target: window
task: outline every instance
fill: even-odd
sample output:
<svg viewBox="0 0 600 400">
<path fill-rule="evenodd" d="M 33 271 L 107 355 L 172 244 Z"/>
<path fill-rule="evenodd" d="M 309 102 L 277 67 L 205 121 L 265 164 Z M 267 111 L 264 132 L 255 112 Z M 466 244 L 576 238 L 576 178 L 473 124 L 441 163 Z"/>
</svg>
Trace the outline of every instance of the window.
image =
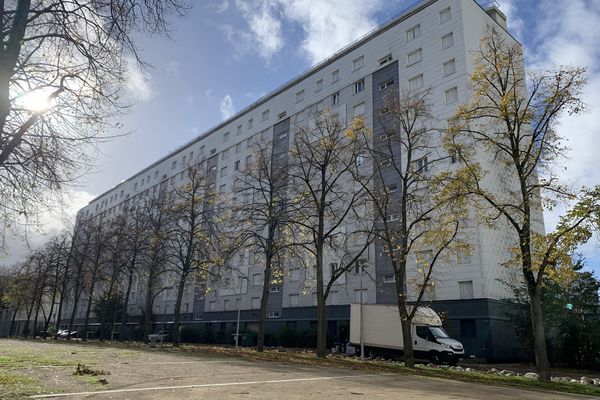
<svg viewBox="0 0 600 400">
<path fill-rule="evenodd" d="M 442 49 L 446 49 L 453 46 L 454 43 L 453 38 L 453 33 L 451 32 L 447 34 L 443 36 L 442 36 L 441 40 L 442 44 Z"/>
<path fill-rule="evenodd" d="M 254 286 L 257 286 L 262 285 L 263 278 L 261 273 L 257 273 L 252 275 L 252 282 Z"/>
<path fill-rule="evenodd" d="M 389 54 L 385 56 L 378 60 L 380 66 L 385 65 L 387 63 L 392 61 L 392 54 Z"/>
<path fill-rule="evenodd" d="M 159 170 L 155 171 L 154 176 L 155 181 L 157 178 L 158 180 L 159 171 L 157 171 Z"/>
<path fill-rule="evenodd" d="M 476 331 L 476 324 L 474 319 L 461 319 L 460 322 L 460 334 L 462 338 L 471 337 L 475 337 L 477 336 Z"/>
<path fill-rule="evenodd" d="M 176 160 L 172 162 L 172 170 L 176 169 L 177 167 L 177 162 Z"/>
<path fill-rule="evenodd" d="M 301 277 L 301 269 L 299 268 L 293 268 L 291 272 L 290 281 L 300 281 Z"/>
<path fill-rule="evenodd" d="M 354 302 L 358 304 L 361 304 L 367 301 L 367 289 L 355 289 L 354 292 Z"/>
<path fill-rule="evenodd" d="M 239 171 L 240 169 L 240 160 L 236 160 L 234 166 L 234 171 Z"/>
<path fill-rule="evenodd" d="M 392 86 L 393 86 L 394 82 L 393 78 L 388 80 L 378 86 L 379 91 L 382 91 Z"/>
<path fill-rule="evenodd" d="M 443 76 L 445 77 L 453 74 L 456 72 L 455 61 L 456 60 L 452 59 L 444 63 L 443 64 Z"/>
<path fill-rule="evenodd" d="M 236 129 L 236 135 L 238 136 L 242 134 L 242 126 L 240 125 L 238 125 Z"/>
<path fill-rule="evenodd" d="M 226 166 L 224 167 L 222 167 L 221 170 L 220 175 L 221 177 L 225 177 L 227 174 L 227 169 L 228 167 Z"/>
<path fill-rule="evenodd" d="M 406 41 L 408 42 L 412 40 L 413 40 L 421 35 L 420 24 L 418 24 L 414 26 L 406 31 Z"/>
<path fill-rule="evenodd" d="M 451 11 L 450 7 L 448 7 L 439 12 L 439 16 L 440 24 L 444 23 L 450 20 L 451 18 Z"/>
<path fill-rule="evenodd" d="M 389 135 L 387 134 L 381 134 L 379 137 L 381 141 L 387 141 L 389 137 Z"/>
<path fill-rule="evenodd" d="M 459 281 L 459 287 L 460 299 L 474 299 L 473 281 Z"/>
<path fill-rule="evenodd" d="M 407 55 L 407 66 L 410 66 L 415 64 L 421 61 L 422 59 L 422 49 L 418 49 L 412 52 Z"/>
<path fill-rule="evenodd" d="M 367 261 L 367 259 L 361 258 L 363 259 L 359 259 L 354 268 L 354 273 L 357 274 L 362 273 L 360 272 L 365 273 Z"/>
<path fill-rule="evenodd" d="M 398 220 L 398 215 L 392 213 L 387 216 L 387 221 L 389 222 L 393 222 Z"/>
<path fill-rule="evenodd" d="M 278 134 L 277 138 L 280 142 L 281 141 L 288 137 L 288 132 L 286 131 L 284 132 L 282 132 Z"/>
<path fill-rule="evenodd" d="M 203 144 L 202 146 L 200 146 L 199 150 L 199 154 L 202 155 L 204 155 L 205 147 Z"/>
<path fill-rule="evenodd" d="M 235 147 L 235 153 L 237 154 L 241 152 L 241 146 L 242 148 L 241 142 L 239 143 L 237 143 Z"/>
<path fill-rule="evenodd" d="M 331 263 L 329 264 L 330 272 L 330 276 L 334 276 L 335 273 L 338 269 L 338 263 Z"/>
<path fill-rule="evenodd" d="M 416 161 L 416 171 L 419 172 L 424 172 L 428 171 L 428 161 L 427 157 L 424 157 Z"/>
<path fill-rule="evenodd" d="M 361 92 L 364 91 L 365 85 L 364 79 L 362 79 L 354 83 L 354 88 L 353 93 L 356 94 Z"/>
<path fill-rule="evenodd" d="M 224 300 L 224 310 L 226 311 L 231 309 L 230 307 L 231 301 L 229 300 Z"/>
<path fill-rule="evenodd" d="M 354 117 L 358 117 L 364 115 L 365 113 L 365 103 L 363 102 L 353 107 L 353 115 Z"/>
<path fill-rule="evenodd" d="M 305 94 L 304 90 L 302 90 L 296 93 L 296 102 L 299 102 L 304 100 L 304 94 Z"/>
<path fill-rule="evenodd" d="M 386 157 L 387 158 L 382 159 L 380 163 L 381 166 L 383 167 L 390 166 L 391 164 L 391 159 Z"/>
<path fill-rule="evenodd" d="M 277 311 L 269 311 L 268 316 L 268 318 L 278 318 L 280 317 L 280 313 Z"/>
<path fill-rule="evenodd" d="M 356 71 L 364 66 L 364 56 L 361 56 L 353 60 L 353 71 Z"/>
<path fill-rule="evenodd" d="M 230 132 L 229 134 L 229 132 L 225 132 L 223 136 L 223 143 L 226 143 L 229 139 Z"/>
<path fill-rule="evenodd" d="M 421 74 L 417 76 L 412 78 L 408 81 L 409 90 L 416 90 L 421 88 L 424 86 L 424 82 L 423 75 Z"/>
<path fill-rule="evenodd" d="M 272 293 L 279 293 L 280 291 L 280 286 L 271 286 L 269 292 Z"/>
<path fill-rule="evenodd" d="M 138 183 L 136 183 L 138 182 L 134 183 L 134 190 L 137 190 Z"/>
<path fill-rule="evenodd" d="M 215 166 L 217 165 L 212 165 L 214 166 L 211 166 L 208 170 L 209 173 L 214 172 L 215 172 L 217 167 Z"/>
<path fill-rule="evenodd" d="M 285 111 L 278 114 L 278 119 L 280 120 L 285 118 L 287 114 L 287 112 Z"/>
<path fill-rule="evenodd" d="M 250 155 L 249 154 L 246 158 L 246 162 L 245 165 L 247 169 L 251 164 L 252 162 L 252 156 Z"/>
<path fill-rule="evenodd" d="M 224 193 L 226 190 L 226 184 L 223 184 L 219 186 L 219 193 Z"/>
<path fill-rule="evenodd" d="M 248 121 L 248 129 L 252 129 L 253 127 L 253 122 L 254 122 L 253 118 L 250 118 Z"/>
<path fill-rule="evenodd" d="M 452 104 L 457 102 L 458 100 L 458 96 L 457 87 L 453 87 L 445 91 L 445 98 L 446 104 Z"/>
<path fill-rule="evenodd" d="M 216 301 L 209 301 L 208 306 L 208 311 L 216 311 Z"/>
<path fill-rule="evenodd" d="M 299 303 L 299 295 L 297 294 L 290 294 L 289 297 L 289 306 L 292 307 L 298 307 Z"/>
<path fill-rule="evenodd" d="M 397 185 L 395 184 L 390 184 L 392 185 L 388 185 L 387 188 L 388 193 L 393 193 L 397 191 Z"/>
<path fill-rule="evenodd" d="M 395 279 L 394 274 L 384 274 L 383 277 L 383 283 L 395 283 Z"/>
<path fill-rule="evenodd" d="M 228 157 L 229 153 L 229 149 L 225 149 L 221 154 L 221 158 L 222 160 L 226 160 Z"/>
<path fill-rule="evenodd" d="M 261 302 L 259 297 L 252 297 L 251 300 L 251 309 L 260 309 L 260 302 Z"/>
<path fill-rule="evenodd" d="M 361 153 L 360 153 L 356 155 L 356 159 L 355 162 L 357 167 L 358 167 L 364 163 L 365 159 L 365 155 Z"/>
<path fill-rule="evenodd" d="M 322 90 L 323 88 L 323 79 L 320 79 L 316 81 L 316 90 L 317 92 Z"/>
<path fill-rule="evenodd" d="M 339 92 L 337 92 L 332 95 L 332 105 L 335 105 L 339 103 Z"/>
<path fill-rule="evenodd" d="M 265 110 L 264 112 L 263 110 L 262 117 L 262 121 L 267 121 L 269 118 L 270 111 L 269 110 Z"/>
</svg>

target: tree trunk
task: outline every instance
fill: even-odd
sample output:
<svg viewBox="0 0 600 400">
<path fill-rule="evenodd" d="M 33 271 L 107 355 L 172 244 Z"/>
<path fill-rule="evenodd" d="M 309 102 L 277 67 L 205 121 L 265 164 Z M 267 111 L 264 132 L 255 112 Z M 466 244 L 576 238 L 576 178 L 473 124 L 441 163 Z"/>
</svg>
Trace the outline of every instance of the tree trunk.
<svg viewBox="0 0 600 400">
<path fill-rule="evenodd" d="M 539 380 L 545 382 L 550 382 L 550 367 L 548 358 L 545 338 L 541 300 L 541 292 L 540 288 L 537 288 L 532 296 L 530 293 L 530 310 L 531 314 L 532 330 L 534 341 L 536 364 Z"/>
<path fill-rule="evenodd" d="M 133 270 L 131 270 L 128 277 L 128 281 L 125 296 L 123 300 L 123 308 L 120 328 L 119 331 L 119 341 L 123 341 L 125 337 L 127 319 L 128 305 L 133 279 Z"/>
<path fill-rule="evenodd" d="M 265 262 L 265 268 L 263 280 L 263 284 L 258 324 L 257 343 L 257 352 L 264 352 L 264 342 L 266 327 L 266 323 L 269 294 L 271 278 L 272 270 L 271 272 L 272 259 L 267 255 Z"/>
<path fill-rule="evenodd" d="M 14 332 L 14 328 L 18 311 L 18 307 L 16 307 L 13 312 L 9 329 L 8 336 L 8 337 L 12 337 L 12 336 Z"/>
<path fill-rule="evenodd" d="M 148 336 L 151 332 L 150 331 L 150 325 L 153 309 L 152 311 L 153 301 L 153 279 L 152 275 L 154 274 L 152 270 L 148 277 L 146 292 L 145 307 L 143 326 L 143 341 L 148 343 Z"/>
<path fill-rule="evenodd" d="M 89 318 L 91 311 L 91 307 L 93 302 L 93 298 L 95 289 L 95 284 L 96 272 L 95 270 L 92 276 L 91 285 L 90 290 L 89 297 L 86 309 L 86 313 L 84 321 L 83 331 L 84 337 L 81 339 L 86 340 L 87 338 L 87 334 L 89 322 Z"/>
<path fill-rule="evenodd" d="M 409 368 L 414 368 L 415 362 L 413 347 L 412 329 L 412 319 L 405 318 L 401 320 L 402 331 L 403 337 L 403 355 L 405 366 Z"/>
<path fill-rule="evenodd" d="M 81 294 L 80 283 L 80 273 L 78 273 L 76 284 L 74 290 L 73 306 L 70 317 L 69 322 L 67 337 L 67 341 L 71 339 L 71 332 L 73 331 L 74 321 Z"/>
<path fill-rule="evenodd" d="M 320 242 L 317 246 L 316 256 L 317 292 L 317 353 L 316 351 L 317 357 L 326 357 L 326 337 L 327 332 L 326 319 L 325 301 L 323 283 L 324 285 L 323 268 L 323 246 Z"/>
<path fill-rule="evenodd" d="M 187 274 L 186 272 L 182 272 L 178 285 L 176 301 L 174 310 L 173 325 L 171 334 L 172 336 L 172 342 L 174 346 L 178 346 L 180 341 L 179 338 L 179 331 L 180 311 L 185 285 Z"/>
</svg>

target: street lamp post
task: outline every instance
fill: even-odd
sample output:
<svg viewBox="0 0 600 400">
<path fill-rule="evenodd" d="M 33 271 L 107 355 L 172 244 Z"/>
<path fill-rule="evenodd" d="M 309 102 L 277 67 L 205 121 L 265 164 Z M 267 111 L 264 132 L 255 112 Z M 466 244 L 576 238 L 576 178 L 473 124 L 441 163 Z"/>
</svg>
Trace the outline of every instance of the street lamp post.
<svg viewBox="0 0 600 400">
<path fill-rule="evenodd" d="M 363 322 L 363 281 L 364 269 L 362 265 L 359 266 L 360 270 L 360 358 L 363 363 L 365 359 L 364 354 L 364 345 Z"/>
<path fill-rule="evenodd" d="M 240 324 L 241 306 L 241 302 L 243 286 L 243 282 L 244 276 L 240 276 L 239 280 L 240 284 L 239 299 L 238 297 L 237 306 L 237 319 L 236 326 L 235 343 L 235 347 L 238 348 L 239 344 L 239 330 Z"/>
</svg>

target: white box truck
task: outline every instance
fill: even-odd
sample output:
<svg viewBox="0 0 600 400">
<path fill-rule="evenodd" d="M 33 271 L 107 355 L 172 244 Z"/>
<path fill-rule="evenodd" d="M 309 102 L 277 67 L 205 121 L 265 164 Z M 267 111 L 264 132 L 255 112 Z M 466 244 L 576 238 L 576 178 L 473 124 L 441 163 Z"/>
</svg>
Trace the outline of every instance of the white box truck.
<svg viewBox="0 0 600 400">
<path fill-rule="evenodd" d="M 350 327 L 350 343 L 359 350 L 361 341 L 361 326 L 365 351 L 365 355 L 385 355 L 390 356 L 402 354 L 403 346 L 403 339 L 400 319 L 397 305 L 371 304 L 362 306 L 362 314 L 360 304 L 351 304 Z M 438 364 L 444 362 L 454 366 L 464 355 L 464 349 L 461 343 L 449 337 L 442 327 L 441 318 L 429 307 L 419 307 L 412 321 L 412 333 L 415 358 L 431 361 Z M 361 314 L 363 320 L 361 325 Z"/>
</svg>

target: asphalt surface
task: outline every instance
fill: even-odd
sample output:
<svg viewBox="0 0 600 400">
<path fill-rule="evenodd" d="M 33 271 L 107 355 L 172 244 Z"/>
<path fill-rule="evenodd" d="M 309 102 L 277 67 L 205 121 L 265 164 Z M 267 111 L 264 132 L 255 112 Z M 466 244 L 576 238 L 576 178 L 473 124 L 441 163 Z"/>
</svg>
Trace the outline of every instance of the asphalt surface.
<svg viewBox="0 0 600 400">
<path fill-rule="evenodd" d="M 93 366 L 111 372 L 107 377 L 110 385 L 93 391 L 83 392 L 75 390 L 67 393 L 35 396 L 33 398 L 76 399 L 133 399 L 137 400 L 154 399 L 334 399 L 428 399 L 435 400 L 458 399 L 541 399 L 548 400 L 571 399 L 592 399 L 590 397 L 543 392 L 452 381 L 443 379 L 405 375 L 393 375 L 385 373 L 258 361 L 251 361 L 211 356 L 190 358 L 182 355 L 157 352 L 131 362 L 119 359 L 112 362 L 108 360 Z M 46 370 L 48 374 L 52 374 L 51 368 Z"/>
</svg>

